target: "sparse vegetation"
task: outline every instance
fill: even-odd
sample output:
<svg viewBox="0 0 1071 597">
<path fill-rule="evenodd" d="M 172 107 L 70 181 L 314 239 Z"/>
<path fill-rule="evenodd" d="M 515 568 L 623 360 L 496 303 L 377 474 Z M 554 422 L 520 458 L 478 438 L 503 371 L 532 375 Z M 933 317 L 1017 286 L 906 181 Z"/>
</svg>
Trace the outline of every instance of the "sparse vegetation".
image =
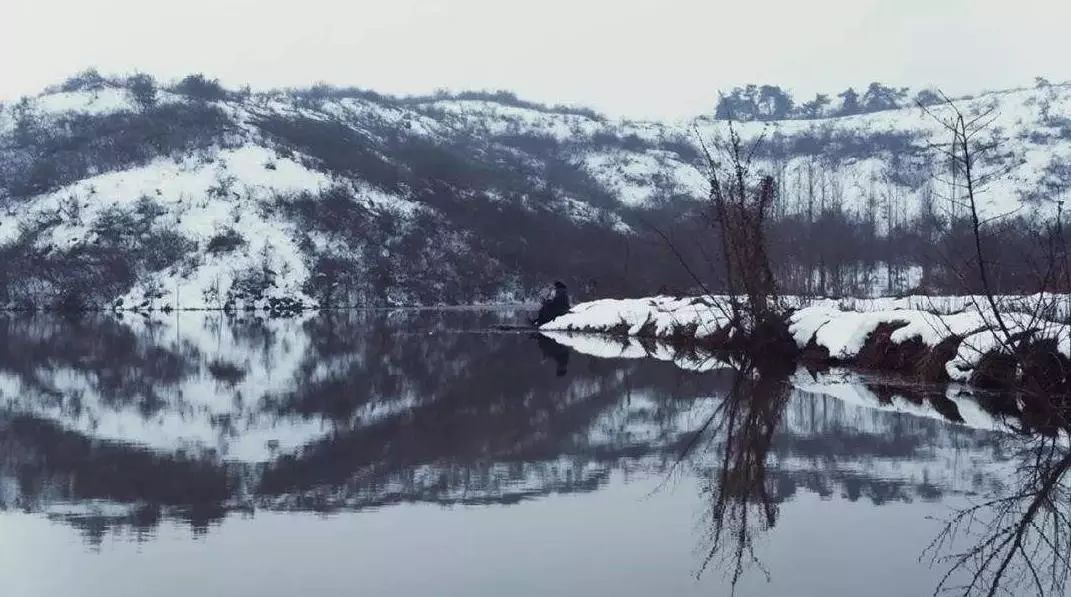
<svg viewBox="0 0 1071 597">
<path fill-rule="evenodd" d="M 234 251 L 246 245 L 247 243 L 240 233 L 232 228 L 226 228 L 210 238 L 206 246 L 206 250 L 209 254 L 218 255 L 229 253 Z"/>
<path fill-rule="evenodd" d="M 27 107 L 19 113 L 12 143 L 0 142 L 0 192 L 18 198 L 49 192 L 93 174 L 143 165 L 158 157 L 181 155 L 215 144 L 224 144 L 230 122 L 218 108 L 197 104 L 169 104 L 156 105 L 137 112 L 120 112 L 98 116 L 77 113 L 61 116 L 55 123 L 35 114 Z"/>
<path fill-rule="evenodd" d="M 205 75 L 198 73 L 187 76 L 174 85 L 171 90 L 176 93 L 187 96 L 192 99 L 205 102 L 220 101 L 227 99 L 228 93 L 219 83 L 217 79 L 209 79 Z"/>
<path fill-rule="evenodd" d="M 126 86 L 139 108 L 143 111 L 152 109 L 157 104 L 157 86 L 155 81 L 150 75 L 139 73 L 128 78 L 126 82 Z"/>
</svg>

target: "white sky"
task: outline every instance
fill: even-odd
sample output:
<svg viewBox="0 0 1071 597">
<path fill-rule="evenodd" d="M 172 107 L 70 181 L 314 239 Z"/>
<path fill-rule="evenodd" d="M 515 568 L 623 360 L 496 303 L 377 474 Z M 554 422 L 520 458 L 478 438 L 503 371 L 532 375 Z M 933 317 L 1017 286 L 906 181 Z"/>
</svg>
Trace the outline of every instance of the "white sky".
<svg viewBox="0 0 1071 597">
<path fill-rule="evenodd" d="M 718 90 L 752 82 L 780 84 L 801 96 L 879 81 L 898 86 L 936 85 L 953 94 L 1030 84 L 1036 74 L 1059 82 L 1071 78 L 1071 0 L 481 0 L 0 0 L 0 99 L 33 93 L 91 65 L 106 73 L 149 72 L 167 80 L 199 70 L 232 86 L 248 83 L 255 88 L 307 85 L 318 81 L 359 86 L 392 93 L 424 93 L 440 87 L 455 89 L 511 89 L 526 98 L 553 103 L 585 104 L 613 115 L 671 118 L 691 116 L 711 109 Z"/>
</svg>

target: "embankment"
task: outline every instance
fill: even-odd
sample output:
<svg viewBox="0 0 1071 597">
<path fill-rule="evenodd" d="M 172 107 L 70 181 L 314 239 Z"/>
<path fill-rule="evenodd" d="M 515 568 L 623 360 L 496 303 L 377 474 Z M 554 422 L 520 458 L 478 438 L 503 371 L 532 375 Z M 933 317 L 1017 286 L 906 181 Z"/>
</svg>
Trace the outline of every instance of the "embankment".
<svg viewBox="0 0 1071 597">
<path fill-rule="evenodd" d="M 931 303 L 940 307 L 925 310 L 923 300 L 875 299 L 864 301 L 807 300 L 791 297 L 782 300 L 784 329 L 795 345 L 795 358 L 814 365 L 835 364 L 902 373 L 930 382 L 955 381 L 993 389 L 1025 389 L 1034 394 L 1068 394 L 1071 389 L 1071 326 L 1038 318 L 1031 308 L 1001 313 L 1016 345 L 1014 357 L 1004 334 L 996 331 L 995 316 L 970 297 L 935 297 Z M 744 331 L 736 324 L 725 296 L 684 297 L 659 296 L 635 299 L 606 299 L 576 305 L 570 312 L 543 326 L 542 330 L 598 333 L 664 340 L 676 344 L 694 344 L 710 350 L 732 350 L 739 347 Z M 1023 297 L 1021 304 L 1027 305 L 1038 297 Z"/>
</svg>

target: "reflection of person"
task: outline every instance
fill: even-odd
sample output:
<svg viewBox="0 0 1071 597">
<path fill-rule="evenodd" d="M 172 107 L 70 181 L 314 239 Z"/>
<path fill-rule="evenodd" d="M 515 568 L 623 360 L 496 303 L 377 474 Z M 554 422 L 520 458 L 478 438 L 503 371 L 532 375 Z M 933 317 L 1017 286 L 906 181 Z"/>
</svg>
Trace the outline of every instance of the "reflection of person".
<svg viewBox="0 0 1071 597">
<path fill-rule="evenodd" d="M 541 334 L 533 334 L 536 338 L 540 349 L 543 354 L 544 359 L 549 358 L 555 361 L 556 365 L 556 372 L 557 376 L 562 377 L 566 375 L 570 356 L 570 349 L 548 337 Z"/>
<path fill-rule="evenodd" d="M 554 290 L 552 296 L 543 300 L 540 310 L 536 318 L 530 320 L 532 325 L 538 327 L 568 312 L 570 308 L 570 304 L 566 285 L 560 281 L 555 281 L 553 286 Z"/>
</svg>

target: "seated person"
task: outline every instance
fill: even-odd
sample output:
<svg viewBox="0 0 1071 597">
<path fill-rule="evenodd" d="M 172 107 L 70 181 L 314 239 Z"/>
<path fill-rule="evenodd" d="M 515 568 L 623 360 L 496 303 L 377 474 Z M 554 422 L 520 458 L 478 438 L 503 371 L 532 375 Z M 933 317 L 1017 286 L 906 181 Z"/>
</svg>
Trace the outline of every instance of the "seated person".
<svg viewBox="0 0 1071 597">
<path fill-rule="evenodd" d="M 550 298 L 544 299 L 538 314 L 534 319 L 529 319 L 532 325 L 538 327 L 568 312 L 570 308 L 570 304 L 566 285 L 560 281 L 554 282 L 554 293 Z"/>
</svg>

